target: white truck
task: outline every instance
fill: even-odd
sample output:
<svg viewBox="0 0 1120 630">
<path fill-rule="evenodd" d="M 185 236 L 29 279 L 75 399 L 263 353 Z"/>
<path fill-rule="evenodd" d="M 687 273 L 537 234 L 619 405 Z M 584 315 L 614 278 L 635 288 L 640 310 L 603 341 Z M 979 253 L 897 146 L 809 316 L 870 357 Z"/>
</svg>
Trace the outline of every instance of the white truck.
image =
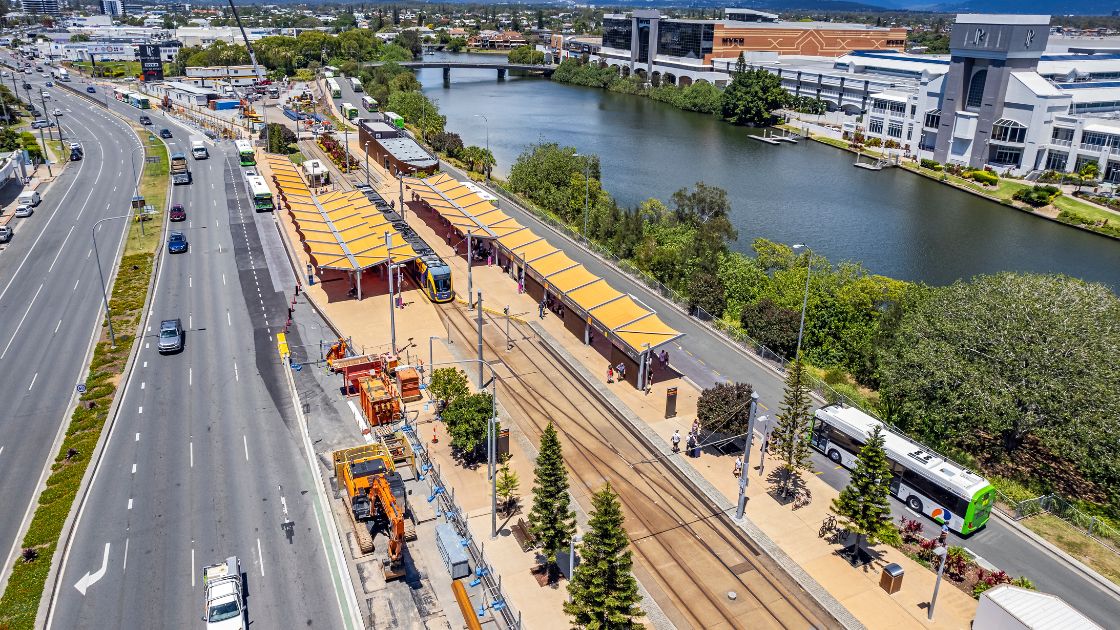
<svg viewBox="0 0 1120 630">
<path fill-rule="evenodd" d="M 63 82 L 70 82 L 71 80 L 70 76 L 68 72 L 65 68 L 60 68 L 58 71 L 58 79 Z"/>
<path fill-rule="evenodd" d="M 1005 584 L 991 588 L 981 595 L 972 628 L 978 630 L 1102 630 L 1100 626 L 1056 596 Z"/>
<path fill-rule="evenodd" d="M 244 605 L 244 597 L 239 559 L 233 555 L 223 562 L 203 567 L 204 607 L 203 621 L 207 630 L 248 630 L 248 620 Z"/>
<path fill-rule="evenodd" d="M 207 159 L 209 157 L 207 149 L 204 142 L 200 140 L 194 140 L 192 143 L 192 155 L 196 160 Z"/>
</svg>

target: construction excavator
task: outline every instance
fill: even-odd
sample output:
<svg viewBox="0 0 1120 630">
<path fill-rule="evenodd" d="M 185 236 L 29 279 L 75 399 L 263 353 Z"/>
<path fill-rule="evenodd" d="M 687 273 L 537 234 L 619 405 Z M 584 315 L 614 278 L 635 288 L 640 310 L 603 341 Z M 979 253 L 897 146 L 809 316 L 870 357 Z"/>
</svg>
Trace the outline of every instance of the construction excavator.
<svg viewBox="0 0 1120 630">
<path fill-rule="evenodd" d="M 405 514 L 407 507 L 407 499 L 402 476 L 396 471 L 392 453 L 382 444 L 377 443 L 334 451 L 333 457 L 339 494 L 348 508 L 359 547 L 363 553 L 371 553 L 374 547 L 373 538 L 366 523 L 372 521 L 379 527 L 385 527 L 389 536 L 387 555 L 382 567 L 386 581 L 398 578 L 405 574 L 404 557 L 406 533 Z"/>
</svg>

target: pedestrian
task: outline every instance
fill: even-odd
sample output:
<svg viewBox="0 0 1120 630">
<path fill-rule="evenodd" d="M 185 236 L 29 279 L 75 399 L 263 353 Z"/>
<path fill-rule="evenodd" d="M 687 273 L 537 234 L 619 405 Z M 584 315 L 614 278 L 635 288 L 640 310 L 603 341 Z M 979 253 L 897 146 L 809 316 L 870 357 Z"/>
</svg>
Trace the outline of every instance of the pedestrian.
<svg viewBox="0 0 1120 630">
<path fill-rule="evenodd" d="M 697 417 L 693 422 L 691 432 L 694 434 L 698 435 L 700 430 L 700 422 Z"/>
<path fill-rule="evenodd" d="M 675 453 L 679 452 L 679 446 L 681 439 L 681 437 L 679 433 L 679 429 L 674 431 L 674 432 L 671 438 L 672 450 Z"/>
<path fill-rule="evenodd" d="M 619 375 L 619 381 L 625 378 L 626 367 L 624 363 L 620 362 L 616 368 Z"/>
<path fill-rule="evenodd" d="M 614 371 L 612 366 L 608 363 L 607 374 L 607 383 L 610 384 L 614 382 Z"/>
<path fill-rule="evenodd" d="M 493 258 L 492 254 L 488 253 L 487 256 L 487 266 L 489 267 L 493 266 Z"/>
<path fill-rule="evenodd" d="M 542 299 L 539 305 L 539 318 L 543 320 L 545 318 L 546 302 Z"/>
<path fill-rule="evenodd" d="M 740 455 L 736 460 L 734 464 L 734 468 L 733 473 L 735 478 L 739 478 L 742 473 L 743 463 L 743 459 Z"/>
<path fill-rule="evenodd" d="M 524 292 L 524 283 L 522 279 L 518 279 L 518 294 L 523 294 Z"/>
<path fill-rule="evenodd" d="M 646 380 L 646 393 L 647 395 L 652 392 L 653 379 L 653 375 L 651 371 L 647 371 Z"/>
<path fill-rule="evenodd" d="M 692 458 L 699 458 L 701 451 L 700 441 L 700 437 L 698 433 L 693 435 Z"/>
<path fill-rule="evenodd" d="M 694 434 L 690 433 L 688 437 L 687 446 L 687 452 L 690 457 L 696 457 L 695 453 L 696 445 L 696 439 Z"/>
</svg>

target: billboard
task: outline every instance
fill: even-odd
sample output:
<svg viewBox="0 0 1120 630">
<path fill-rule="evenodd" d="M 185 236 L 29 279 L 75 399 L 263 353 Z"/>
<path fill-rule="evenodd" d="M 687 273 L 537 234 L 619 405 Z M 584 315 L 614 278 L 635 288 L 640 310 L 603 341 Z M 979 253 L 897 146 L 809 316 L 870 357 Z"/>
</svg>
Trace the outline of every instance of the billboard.
<svg viewBox="0 0 1120 630">
<path fill-rule="evenodd" d="M 157 44 L 142 44 L 138 46 L 138 55 L 141 66 L 141 80 L 145 82 L 153 82 L 164 80 L 163 66 L 160 54 L 160 46 Z"/>
</svg>

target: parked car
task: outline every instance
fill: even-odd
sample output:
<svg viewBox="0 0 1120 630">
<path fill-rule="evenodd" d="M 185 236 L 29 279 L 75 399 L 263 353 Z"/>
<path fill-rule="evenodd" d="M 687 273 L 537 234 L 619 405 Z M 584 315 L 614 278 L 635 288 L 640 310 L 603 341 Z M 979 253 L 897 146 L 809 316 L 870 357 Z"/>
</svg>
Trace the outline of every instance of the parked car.
<svg viewBox="0 0 1120 630">
<path fill-rule="evenodd" d="M 32 122 L 31 126 L 33 129 L 46 128 L 50 128 L 55 126 L 55 123 L 53 121 L 49 121 L 45 119 L 39 119 Z"/>
<path fill-rule="evenodd" d="M 140 115 L 139 120 L 140 124 L 145 125 L 152 125 L 152 122 L 150 118 L 146 115 Z"/>
<path fill-rule="evenodd" d="M 170 213 L 169 220 L 177 222 L 186 220 L 187 217 L 185 209 L 182 204 L 177 203 L 172 206 Z"/>
<path fill-rule="evenodd" d="M 187 253 L 189 245 L 185 236 L 182 232 L 171 232 L 168 241 L 167 247 L 170 254 Z"/>
<path fill-rule="evenodd" d="M 6 225 L 0 227 L 0 243 L 7 243 L 12 239 L 14 232 L 12 228 Z"/>
<path fill-rule="evenodd" d="M 176 318 L 161 321 L 157 348 L 159 353 L 177 352 L 183 349 L 183 332 L 180 319 Z"/>
<path fill-rule="evenodd" d="M 14 216 L 18 218 L 24 218 L 32 216 L 33 212 L 33 208 L 29 205 L 19 205 L 15 211 Z"/>
<path fill-rule="evenodd" d="M 160 138 L 168 139 L 172 138 L 172 134 L 170 130 L 166 128 L 162 128 L 159 132 Z"/>
<path fill-rule="evenodd" d="M 87 86 L 86 91 L 88 93 L 92 94 L 96 93 L 96 90 L 94 86 Z"/>
</svg>

